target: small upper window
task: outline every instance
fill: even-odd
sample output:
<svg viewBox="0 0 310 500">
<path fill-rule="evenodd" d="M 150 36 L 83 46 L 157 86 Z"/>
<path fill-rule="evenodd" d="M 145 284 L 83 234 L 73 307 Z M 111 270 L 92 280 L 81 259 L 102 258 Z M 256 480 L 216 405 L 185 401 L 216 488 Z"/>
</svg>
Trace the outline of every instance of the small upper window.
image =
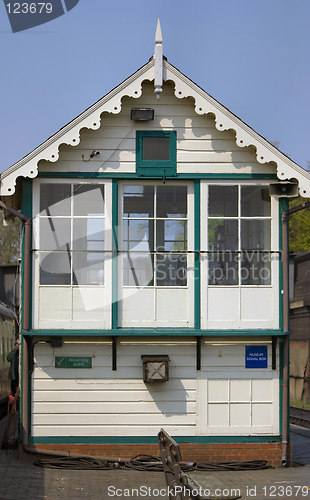
<svg viewBox="0 0 310 500">
<path fill-rule="evenodd" d="M 136 131 L 136 158 L 137 174 L 143 176 L 155 177 L 168 176 L 176 176 L 176 131 Z"/>
</svg>

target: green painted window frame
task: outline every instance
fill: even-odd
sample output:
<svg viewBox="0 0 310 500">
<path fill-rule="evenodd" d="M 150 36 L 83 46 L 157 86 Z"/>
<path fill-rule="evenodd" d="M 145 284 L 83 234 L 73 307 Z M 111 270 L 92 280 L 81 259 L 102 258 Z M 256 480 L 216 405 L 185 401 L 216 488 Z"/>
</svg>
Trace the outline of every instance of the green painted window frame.
<svg viewBox="0 0 310 500">
<path fill-rule="evenodd" d="M 136 131 L 136 172 L 138 176 L 148 177 L 152 178 L 157 177 L 177 176 L 176 167 L 176 131 Z M 158 137 L 169 138 L 170 142 L 169 147 L 169 160 L 143 160 L 143 139 L 146 137 L 150 137 L 154 138 Z"/>
</svg>

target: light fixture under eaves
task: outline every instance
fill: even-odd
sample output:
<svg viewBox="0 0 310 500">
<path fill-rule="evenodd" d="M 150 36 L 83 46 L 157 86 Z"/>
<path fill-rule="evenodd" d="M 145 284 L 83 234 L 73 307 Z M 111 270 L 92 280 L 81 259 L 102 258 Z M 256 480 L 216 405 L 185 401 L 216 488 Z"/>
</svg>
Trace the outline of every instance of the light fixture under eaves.
<svg viewBox="0 0 310 500">
<path fill-rule="evenodd" d="M 132 108 L 131 111 L 131 120 L 138 121 L 147 121 L 154 120 L 154 109 L 150 108 Z"/>
<path fill-rule="evenodd" d="M 297 197 L 298 195 L 298 183 L 296 182 L 281 182 L 281 181 L 275 184 L 270 184 L 269 189 L 269 195 L 278 198 L 285 197 L 290 198 Z"/>
</svg>

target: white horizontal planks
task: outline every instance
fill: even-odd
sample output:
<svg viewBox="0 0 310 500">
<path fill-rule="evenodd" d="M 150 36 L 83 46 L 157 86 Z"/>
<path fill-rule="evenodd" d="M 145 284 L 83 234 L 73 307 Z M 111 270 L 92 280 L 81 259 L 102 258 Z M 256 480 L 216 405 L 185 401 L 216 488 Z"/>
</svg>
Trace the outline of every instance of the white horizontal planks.
<svg viewBox="0 0 310 500">
<path fill-rule="evenodd" d="M 128 424 L 118 425 L 108 427 L 104 426 L 87 425 L 87 421 L 85 421 L 83 426 L 78 426 L 71 425 L 66 427 L 62 426 L 57 427 L 52 425 L 41 426 L 37 426 L 36 429 L 35 437 L 71 437 L 97 437 L 112 436 L 116 437 L 133 436 L 151 436 L 156 437 L 160 429 L 158 425 L 153 426 L 148 424 L 142 425 L 129 426 Z M 175 425 L 169 423 L 164 425 L 165 430 L 170 434 L 177 436 L 194 436 L 194 427 Z M 85 434 L 85 427 L 87 430 L 87 434 Z M 148 421 L 146 417 L 144 421 Z"/>
<path fill-rule="evenodd" d="M 179 100 L 174 96 L 173 87 L 169 82 L 164 85 L 163 92 L 159 101 L 155 97 L 151 83 L 144 83 L 142 96 L 137 99 L 124 98 L 122 102 L 122 108 L 119 114 L 102 113 L 101 126 L 96 130 L 82 129 L 80 133 L 81 140 L 79 144 L 75 146 L 64 145 L 60 146 L 60 154 L 58 162 L 40 161 L 39 166 L 40 171 L 60 172 L 65 171 L 103 172 L 134 173 L 136 157 L 135 146 L 136 130 L 175 130 L 177 134 L 177 168 L 179 173 L 275 173 L 275 167 L 270 164 L 259 164 L 256 160 L 256 151 L 254 147 L 239 148 L 236 144 L 233 131 L 220 132 L 215 127 L 214 117 L 208 116 L 199 116 L 195 113 L 193 100 L 189 98 Z M 154 109 L 154 121 L 138 122 L 130 120 L 130 112 L 132 107 L 150 107 Z M 91 153 L 94 149 L 99 150 L 101 154 L 95 156 L 88 161 Z"/>
<path fill-rule="evenodd" d="M 196 371 L 196 345 L 192 338 L 177 339 L 161 338 L 119 339 L 117 350 L 117 371 L 112 371 L 112 348 L 110 340 L 93 342 L 83 338 L 79 340 L 67 339 L 62 348 L 52 349 L 49 344 L 35 344 L 35 364 L 32 381 L 32 432 L 35 437 L 73 436 L 155 436 L 161 426 L 174 435 L 279 435 L 279 369 L 272 371 L 272 356 L 271 343 L 263 337 L 245 339 L 241 336 L 233 338 L 202 338 L 201 355 L 201 371 Z M 148 384 L 143 383 L 142 354 L 169 354 L 170 381 L 164 383 Z M 268 368 L 245 369 L 245 345 L 257 345 L 268 346 Z M 92 356 L 92 369 L 75 369 L 55 368 L 54 356 Z M 277 367 L 279 367 L 279 355 L 277 355 Z"/>
<path fill-rule="evenodd" d="M 35 346 L 35 364 L 32 383 L 32 431 L 34 436 L 141 436 L 156 435 L 160 426 L 164 426 L 169 432 L 178 435 L 194 435 L 196 422 L 196 395 L 195 344 L 190 341 L 169 342 L 153 340 L 119 341 L 117 349 L 117 371 L 112 371 L 112 350 L 111 343 L 65 343 L 62 348 L 52 349 L 48 344 L 40 343 Z M 143 383 L 142 354 L 168 354 L 170 358 L 170 380 L 164 383 L 148 384 Z M 83 356 L 92 357 L 92 368 L 86 369 L 55 368 L 54 356 Z"/>
<path fill-rule="evenodd" d="M 199 434 L 220 435 L 279 435 L 279 368 L 272 371 L 272 352 L 271 343 L 262 338 L 243 340 L 237 339 L 233 346 L 228 339 L 224 340 L 208 340 L 202 341 L 202 369 L 199 374 L 197 399 L 198 403 L 198 415 L 197 426 Z M 245 345 L 260 345 L 267 345 L 267 351 L 268 355 L 267 368 L 245 368 Z M 279 356 L 277 352 L 277 367 L 279 367 Z"/>
</svg>

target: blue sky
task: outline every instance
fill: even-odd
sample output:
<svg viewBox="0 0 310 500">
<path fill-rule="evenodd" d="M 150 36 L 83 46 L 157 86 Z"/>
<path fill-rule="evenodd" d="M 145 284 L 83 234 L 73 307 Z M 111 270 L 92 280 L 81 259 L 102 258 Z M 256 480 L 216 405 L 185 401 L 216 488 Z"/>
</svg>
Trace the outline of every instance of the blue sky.
<svg viewBox="0 0 310 500">
<path fill-rule="evenodd" d="M 160 16 L 163 35 L 164 53 L 169 61 L 268 140 L 280 142 L 280 149 L 305 168 L 310 160 L 309 142 L 310 88 L 309 53 L 310 45 L 310 0 L 175 0 L 113 0 L 80 0 L 77 6 L 59 18 L 33 29 L 12 34 L 3 1 L 0 5 L 1 114 L 1 172 L 29 152 L 148 61 L 153 54 L 156 20 Z"/>
</svg>

